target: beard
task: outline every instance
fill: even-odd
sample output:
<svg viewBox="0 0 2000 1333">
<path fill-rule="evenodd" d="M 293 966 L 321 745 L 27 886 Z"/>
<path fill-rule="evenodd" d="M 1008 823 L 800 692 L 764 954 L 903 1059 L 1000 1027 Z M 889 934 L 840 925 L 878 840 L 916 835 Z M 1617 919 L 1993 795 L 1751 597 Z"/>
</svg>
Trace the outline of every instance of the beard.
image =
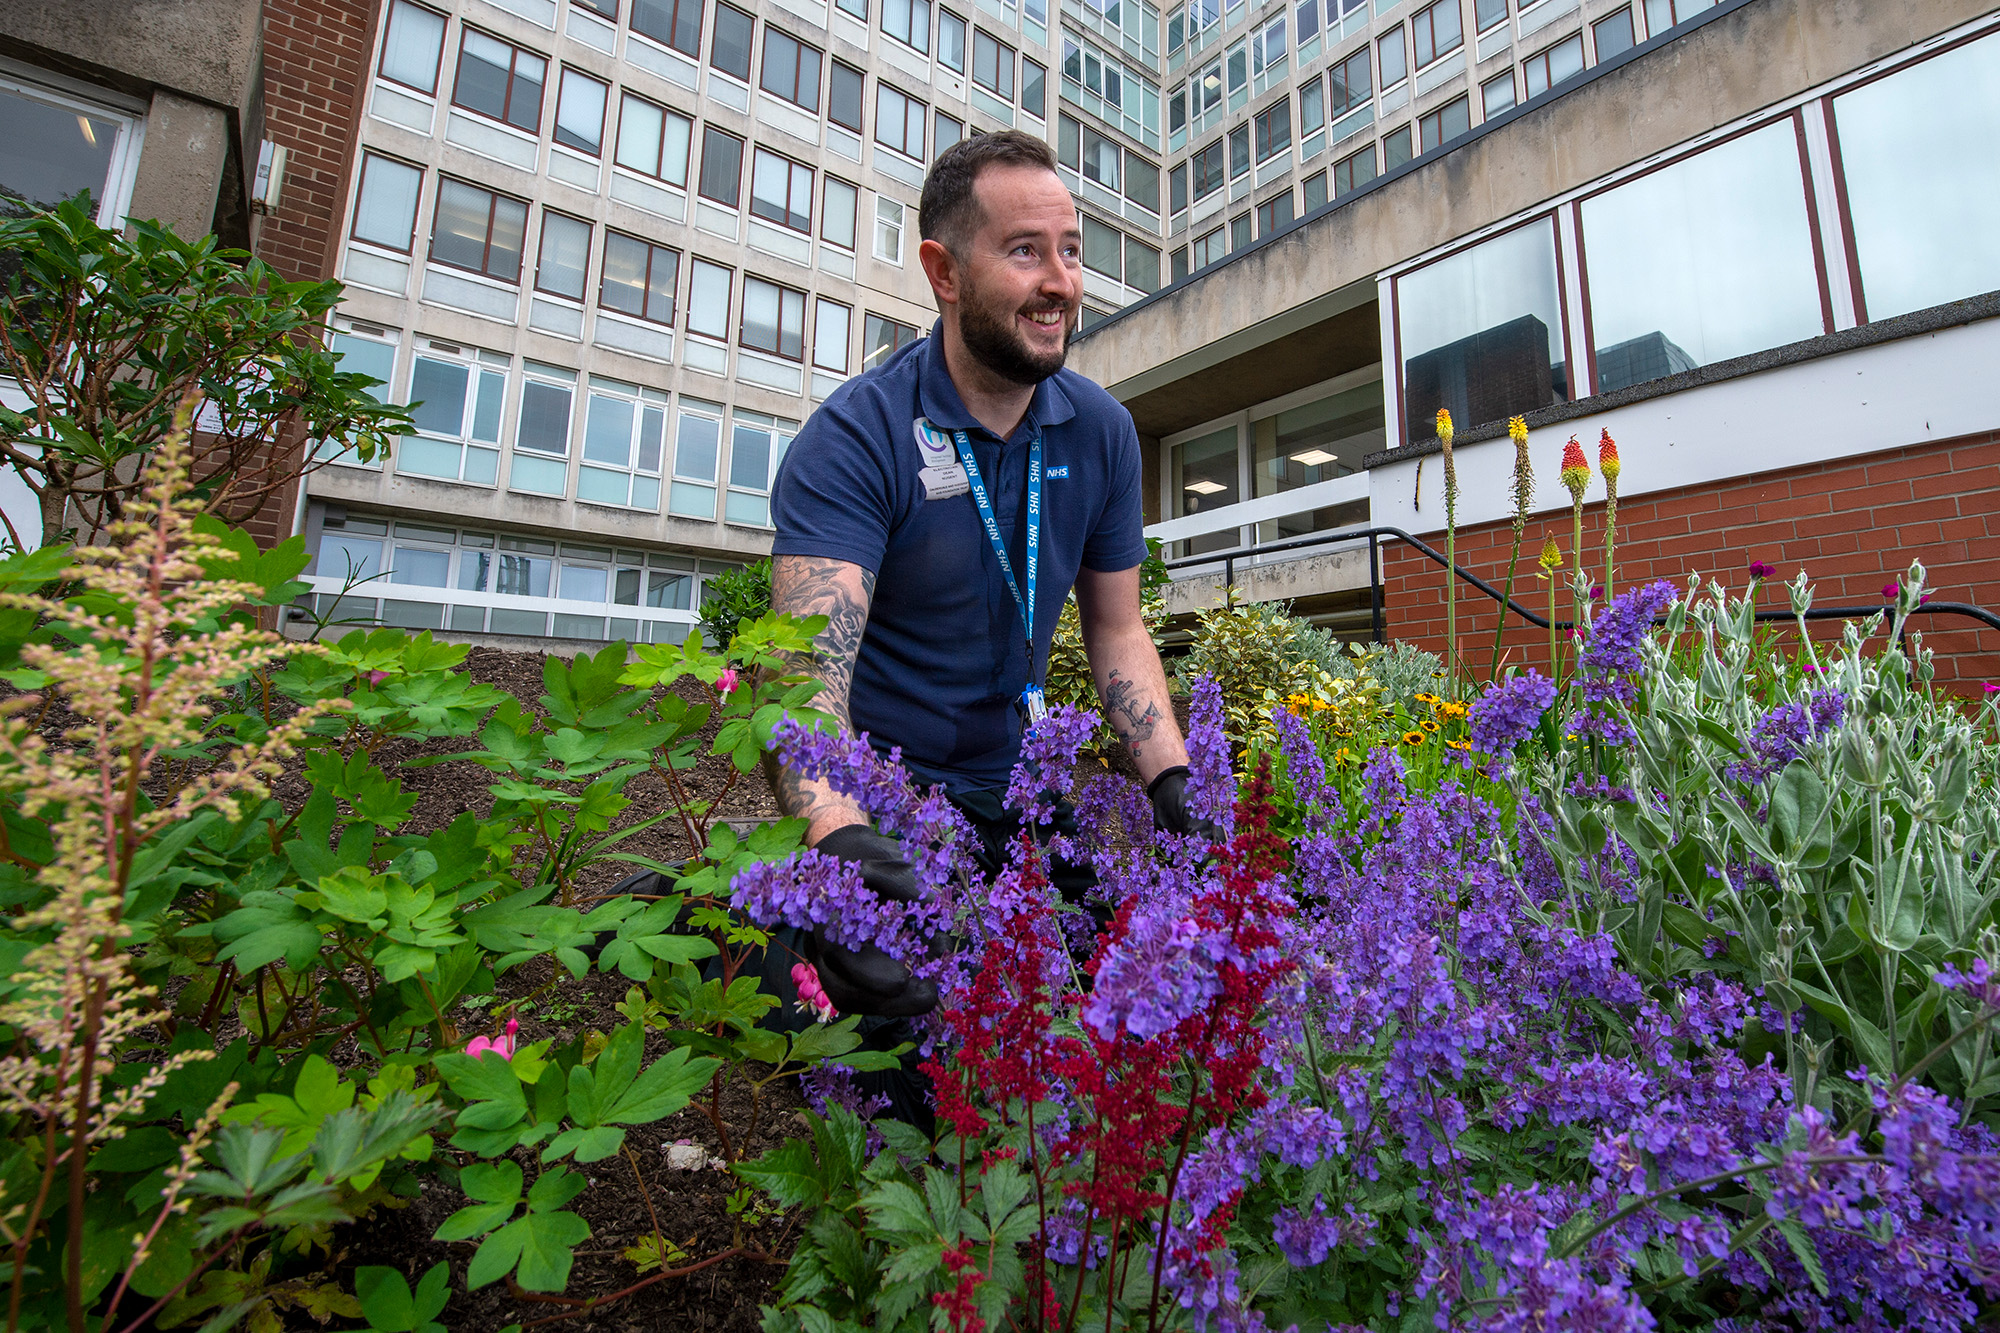
<svg viewBox="0 0 2000 1333">
<path fill-rule="evenodd" d="M 1000 311 L 994 303 L 983 301 L 977 289 L 968 286 L 961 304 L 959 320 L 960 333 L 966 349 L 991 372 L 1011 382 L 1025 386 L 1037 385 L 1062 369 L 1074 330 L 1065 311 L 1063 346 L 1051 354 L 1040 354 L 1031 349 L 1014 325 L 1015 310 Z"/>
</svg>

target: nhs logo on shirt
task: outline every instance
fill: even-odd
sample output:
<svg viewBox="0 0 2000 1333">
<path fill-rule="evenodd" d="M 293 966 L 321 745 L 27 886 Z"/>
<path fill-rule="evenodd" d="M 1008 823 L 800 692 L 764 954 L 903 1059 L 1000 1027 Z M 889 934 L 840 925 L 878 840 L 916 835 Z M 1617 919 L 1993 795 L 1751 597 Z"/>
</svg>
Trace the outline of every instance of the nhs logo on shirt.
<svg viewBox="0 0 2000 1333">
<path fill-rule="evenodd" d="M 1048 480 L 1061 480 L 1069 478 L 1069 465 L 1061 465 L 1046 469 L 1044 476 Z"/>
</svg>

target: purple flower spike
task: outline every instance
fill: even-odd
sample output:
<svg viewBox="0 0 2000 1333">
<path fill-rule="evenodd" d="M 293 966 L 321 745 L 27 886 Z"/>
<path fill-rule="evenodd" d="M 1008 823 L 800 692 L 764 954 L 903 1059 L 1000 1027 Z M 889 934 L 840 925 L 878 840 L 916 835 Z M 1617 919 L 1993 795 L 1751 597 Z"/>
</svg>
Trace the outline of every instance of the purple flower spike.
<svg viewBox="0 0 2000 1333">
<path fill-rule="evenodd" d="M 1190 810 L 1196 819 L 1215 825 L 1225 839 L 1233 835 L 1236 783 L 1232 768 L 1229 744 L 1224 728 L 1224 714 L 1221 689 L 1213 679 L 1203 678 L 1195 684 L 1187 740 L 1190 773 L 1187 795 Z"/>
<path fill-rule="evenodd" d="M 1095 734 L 1100 719 L 1097 714 L 1065 704 L 1052 709 L 1044 718 L 1030 727 L 1023 738 L 1020 758 L 1012 773 L 1005 803 L 1022 815 L 1024 821 L 1042 826 L 1053 820 L 1055 798 L 1069 796 L 1074 786 L 1074 772 L 1081 747 Z"/>
<path fill-rule="evenodd" d="M 1726 777 L 1754 784 L 1782 770 L 1802 754 L 1809 743 L 1841 725 L 1847 700 L 1841 691 L 1825 689 L 1815 691 L 1804 700 L 1773 707 L 1758 721 L 1747 744 L 1748 758 L 1731 763 L 1725 770 Z"/>
<path fill-rule="evenodd" d="M 1470 708 L 1468 719 L 1470 739 L 1474 747 L 1484 753 L 1497 757 L 1509 754 L 1536 729 L 1547 709 L 1554 703 L 1557 692 L 1554 683 L 1539 673 L 1531 670 L 1488 689 Z"/>
<path fill-rule="evenodd" d="M 1678 600 L 1674 585 L 1664 580 L 1628 591 L 1613 599 L 1592 624 L 1590 639 L 1581 656 L 1578 670 L 1585 706 L 1577 715 L 1575 729 L 1579 735 L 1596 735 L 1610 745 L 1623 745 L 1635 738 L 1618 714 L 1615 705 L 1630 705 L 1637 697 L 1636 682 L 1645 669 L 1640 647 L 1651 632 L 1654 620 Z"/>
<path fill-rule="evenodd" d="M 1232 952 L 1227 937 L 1201 928 L 1193 919 L 1169 909 L 1135 914 L 1127 932 L 1105 955 L 1081 1014 L 1084 1023 L 1107 1041 L 1123 1030 L 1142 1040 L 1170 1031 L 1205 1006 L 1220 991 L 1218 964 Z"/>
</svg>

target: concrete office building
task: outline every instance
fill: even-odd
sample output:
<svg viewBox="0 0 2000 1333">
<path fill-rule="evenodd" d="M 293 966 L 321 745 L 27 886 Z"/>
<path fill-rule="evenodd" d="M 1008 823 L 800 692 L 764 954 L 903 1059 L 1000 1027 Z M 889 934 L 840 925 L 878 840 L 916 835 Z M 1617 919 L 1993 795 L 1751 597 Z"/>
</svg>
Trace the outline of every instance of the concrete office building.
<svg viewBox="0 0 2000 1333">
<path fill-rule="evenodd" d="M 1751 559 L 1814 576 L 1822 604 L 1874 606 L 1913 558 L 1926 562 L 1939 598 L 2000 606 L 2000 399 L 1989 387 L 2000 346 L 2000 245 L 1990 221 L 2000 203 L 2000 14 L 1988 0 L 1725 0 L 1719 5 L 1493 0 L 1371 6 L 1339 0 L 1352 16 L 1289 6 L 1228 17 L 1184 68 L 1221 53 L 1221 101 L 1211 101 L 1213 62 L 1190 81 L 1187 139 L 1170 90 L 1167 162 L 1172 270 L 1193 275 L 1090 326 L 1071 359 L 1128 405 L 1148 446 L 1150 527 L 1178 556 L 1216 555 L 1373 521 L 1442 543 L 1443 483 L 1432 418 L 1447 406 L 1458 424 L 1460 559 L 1490 579 L 1503 578 L 1512 536 L 1510 414 L 1526 415 L 1538 474 L 1525 565 L 1550 533 L 1569 546 L 1568 498 L 1556 477 L 1564 439 L 1611 433 L 1623 451 L 1618 582 L 1712 574 L 1740 587 Z M 1371 585 L 1365 545 L 1237 557 L 1234 582 L 1247 597 L 1287 598 L 1333 624 L 1365 631 L 1377 596 L 1389 634 L 1443 647 L 1443 577 L 1409 547 L 1384 545 L 1381 580 Z M 1923 621 L 1947 679 L 2000 676 L 2000 635 L 1941 618 Z M 1483 669 L 1495 631 L 1491 601 L 1460 601 L 1461 643 Z M 1222 562 L 1183 571 L 1174 602 L 1184 609 L 1220 595 Z M 1545 659 L 1546 637 L 1522 624 L 1505 646 L 1515 663 Z M 1601 561 L 1602 483 L 1593 482 L 1584 558 Z M 1290 22 L 1292 67 L 1271 56 Z"/>
<path fill-rule="evenodd" d="M 916 256 L 917 202 L 929 160 L 959 137 L 1013 125 L 1052 137 L 1062 28 L 1043 0 L 743 0 L 387 0 L 377 12 L 334 272 L 349 285 L 334 339 L 346 362 L 379 376 L 398 400 L 417 401 L 419 433 L 374 467 L 341 460 L 310 477 L 303 519 L 321 599 L 336 599 L 349 579 L 382 576 L 347 591 L 342 615 L 463 633 L 678 641 L 694 622 L 704 578 L 768 550 L 770 480 L 803 419 L 845 379 L 928 331 L 936 314 Z M 1076 8 L 1074 37 L 1110 47 L 1102 15 Z M 1134 89 L 1132 118 L 1158 117 L 1157 83 L 1149 111 Z M 1146 294 L 1112 284 L 1117 303 Z"/>
</svg>

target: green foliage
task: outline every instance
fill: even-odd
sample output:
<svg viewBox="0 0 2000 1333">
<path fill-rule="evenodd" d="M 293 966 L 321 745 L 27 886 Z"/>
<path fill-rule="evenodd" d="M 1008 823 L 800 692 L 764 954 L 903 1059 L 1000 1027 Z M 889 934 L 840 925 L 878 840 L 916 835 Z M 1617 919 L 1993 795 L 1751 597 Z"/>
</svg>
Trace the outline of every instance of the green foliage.
<svg viewBox="0 0 2000 1333">
<path fill-rule="evenodd" d="M 1900 623 L 1921 592 L 1925 571 L 1914 565 L 1890 621 L 1848 625 L 1838 646 L 1822 655 L 1800 631 L 1798 650 L 1777 654 L 1755 626 L 1752 604 L 1716 587 L 1675 607 L 1670 628 L 1681 646 L 1645 643 L 1647 671 L 1628 717 L 1638 736 L 1627 761 L 1578 745 L 1544 745 L 1529 779 L 1541 792 L 1565 791 L 1602 767 L 1631 800 L 1567 794 L 1553 804 L 1552 851 L 1583 921 L 1598 920 L 1617 935 L 1632 970 L 1652 981 L 1713 969 L 1757 987 L 1788 1017 L 1789 1032 L 1764 1035 L 1792 1072 L 1799 1101 L 1866 1115 L 1865 1092 L 1835 1074 L 1861 1065 L 1897 1077 L 1968 1021 L 1969 1005 L 1931 982 L 1941 966 L 1995 953 L 1994 910 L 2000 891 L 2000 763 L 1991 704 L 1976 717 L 1930 689 L 1930 649 L 1899 647 Z M 1752 779 L 1731 768 L 1755 758 L 1749 742 L 1770 709 L 1805 700 L 1822 688 L 1846 696 L 1843 722 L 1775 772 Z M 1928 1077 L 1978 1115 L 2000 1109 L 2000 1078 L 1983 1031 L 1928 1068 Z M 1594 892 L 1607 832 L 1630 848 L 1640 867 L 1637 901 L 1614 907 Z M 1792 589 L 1795 608 L 1809 607 L 1811 591 L 1802 581 Z"/>
<path fill-rule="evenodd" d="M 657 1123 L 761 1060 L 753 1100 L 776 1078 L 826 1060 L 880 1068 L 846 1022 L 785 1037 L 755 1025 L 774 1003 L 742 969 L 764 934 L 729 913 L 729 880 L 746 865 L 795 852 L 804 828 L 787 820 L 739 834 L 688 793 L 683 778 L 706 755 L 739 779 L 753 771 L 778 722 L 808 706 L 817 685 L 787 671 L 824 623 L 766 616 L 744 622 L 723 654 L 694 643 L 547 660 L 538 710 L 463 674 L 464 648 L 382 629 L 301 645 L 255 628 L 255 609 L 290 600 L 304 556 L 296 540 L 264 553 L 187 498 L 185 441 L 168 438 L 112 547 L 0 559 L 0 586 L 20 615 L 0 619 L 0 663 L 21 695 L 0 706 L 0 1034 L 21 1056 L 0 1066 L 0 1185 L 18 1208 L 0 1249 L 20 1307 L 8 1329 L 77 1325 L 65 1306 L 112 1301 L 94 1330 L 204 1320 L 278 1332 L 288 1311 L 362 1319 L 378 1330 L 434 1330 L 451 1272 L 439 1264 L 411 1291 L 400 1274 L 364 1269 L 351 1296 L 329 1272 L 336 1228 L 415 1192 L 421 1176 L 450 1168 L 471 1200 L 438 1234 L 468 1244 L 467 1283 L 560 1292 L 587 1226 L 569 1207 L 585 1182 L 572 1168 L 621 1154 L 632 1128 Z M 510 974 L 543 958 L 578 979 L 594 968 L 636 984 L 613 1031 L 467 1053 Z M 409 829 L 416 796 L 380 755 L 392 740 L 459 739 L 456 761 L 487 771 L 486 800 L 433 833 Z M 664 871 L 662 892 L 588 898 L 579 878 L 604 861 Z M 626 850 L 632 835 L 665 821 L 682 833 L 692 854 L 672 868 Z M 291 809 L 272 798 L 269 779 L 286 760 L 302 769 L 311 795 Z M 668 793 L 655 811 L 633 811 L 626 785 L 651 773 Z M 59 702 L 78 721 L 63 745 L 42 744 L 40 721 Z M 41 1145 L 76 1138 L 83 1146 L 50 1160 Z M 89 1206 L 64 1207 L 74 1173 Z M 173 1008 L 156 1008 L 156 988 L 173 981 Z"/>
<path fill-rule="evenodd" d="M 48 212 L 0 221 L 0 269 L 9 275 L 0 304 L 0 360 L 28 403 L 22 412 L 0 405 L 0 458 L 15 469 L 40 502 L 44 544 L 61 544 L 72 521 L 93 541 L 122 518 L 143 485 L 149 460 L 180 414 L 197 400 L 203 405 L 202 431 L 185 460 L 193 493 L 208 512 L 239 520 L 318 465 L 310 450 L 275 448 L 279 441 L 304 437 L 346 447 L 365 462 L 381 456 L 409 426 L 409 409 L 379 401 L 380 382 L 341 369 L 324 343 L 328 316 L 341 300 L 338 282 L 290 282 L 248 253 L 218 248 L 214 237 L 186 241 L 146 220 L 102 228 L 73 200 Z"/>
<path fill-rule="evenodd" d="M 706 578 L 706 594 L 699 611 L 699 621 L 709 641 L 718 644 L 727 644 L 732 640 L 743 622 L 756 620 L 768 614 L 771 608 L 771 561 L 767 558 Z"/>
</svg>

